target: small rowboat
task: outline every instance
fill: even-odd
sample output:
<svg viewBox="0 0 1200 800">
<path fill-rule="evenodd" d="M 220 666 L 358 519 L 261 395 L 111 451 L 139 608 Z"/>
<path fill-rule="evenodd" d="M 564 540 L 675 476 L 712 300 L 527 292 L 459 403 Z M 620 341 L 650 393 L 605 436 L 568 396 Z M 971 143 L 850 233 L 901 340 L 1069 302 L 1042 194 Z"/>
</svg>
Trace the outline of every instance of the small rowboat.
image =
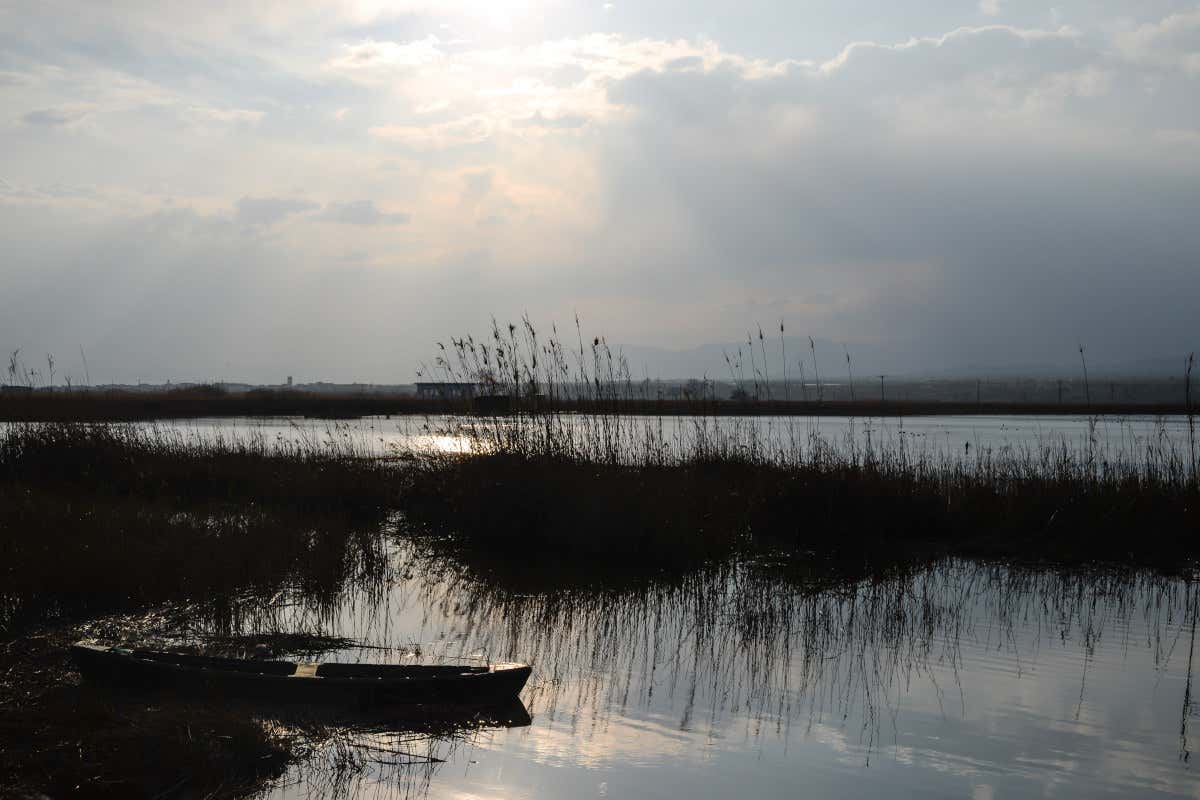
<svg viewBox="0 0 1200 800">
<path fill-rule="evenodd" d="M 80 672 L 88 679 L 142 688 L 167 688 L 177 690 L 206 690 L 249 697 L 278 700 L 353 702 L 360 704 L 413 703 L 428 704 L 481 705 L 501 703 L 515 699 L 532 673 L 529 664 L 503 663 L 484 666 L 441 665 L 383 665 L 348 663 L 315 663 L 238 659 L 187 655 L 79 642 L 71 646 L 71 655 Z"/>
</svg>

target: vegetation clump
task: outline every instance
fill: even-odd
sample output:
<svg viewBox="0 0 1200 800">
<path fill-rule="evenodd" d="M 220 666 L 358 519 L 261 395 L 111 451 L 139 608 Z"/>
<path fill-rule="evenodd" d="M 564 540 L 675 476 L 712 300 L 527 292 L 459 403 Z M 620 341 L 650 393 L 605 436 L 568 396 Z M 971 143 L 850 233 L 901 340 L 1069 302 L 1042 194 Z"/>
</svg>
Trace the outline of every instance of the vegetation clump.
<svg viewBox="0 0 1200 800">
<path fill-rule="evenodd" d="M 902 436 L 884 443 L 852 428 L 843 441 L 831 441 L 805 420 L 745 420 L 708 414 L 702 401 L 691 418 L 664 424 L 663 419 L 613 413 L 635 389 L 624 360 L 599 338 L 568 349 L 556 335 L 544 343 L 529 321 L 494 330 L 491 343 L 462 338 L 443 348 L 433 368 L 444 381 L 473 381 L 511 399 L 514 412 L 503 416 L 466 415 L 452 418 L 444 430 L 462 443 L 455 453 L 406 453 L 413 465 L 404 501 L 407 517 L 438 544 L 486 571 L 559 572 L 567 582 L 578 579 L 578 567 L 652 573 L 690 568 L 732 557 L 826 564 L 850 574 L 948 555 L 1066 563 L 1121 562 L 1170 571 L 1188 570 L 1200 554 L 1200 477 L 1195 436 L 1183 446 L 1163 434 L 1136 450 L 1111 451 L 1098 443 L 1095 430 L 1082 445 L 1050 441 L 1037 448 L 976 449 L 952 454 L 913 445 Z M 550 412 L 528 398 L 546 398 L 551 409 L 568 397 L 581 413 Z"/>
</svg>

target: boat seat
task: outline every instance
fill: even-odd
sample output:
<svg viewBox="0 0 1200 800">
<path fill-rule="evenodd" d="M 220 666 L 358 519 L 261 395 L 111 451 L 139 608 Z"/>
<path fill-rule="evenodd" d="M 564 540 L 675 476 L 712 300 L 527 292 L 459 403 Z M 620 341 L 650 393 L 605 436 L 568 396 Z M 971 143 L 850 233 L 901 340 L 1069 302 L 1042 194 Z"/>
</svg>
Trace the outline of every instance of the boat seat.
<svg viewBox="0 0 1200 800">
<path fill-rule="evenodd" d="M 482 667 L 447 665 L 381 665 L 342 663 L 322 663 L 317 669 L 316 673 L 318 677 L 369 678 L 393 680 L 414 679 L 426 679 L 438 677 L 448 677 L 466 674 L 480 674 L 489 672 L 488 667 Z"/>
<path fill-rule="evenodd" d="M 264 660 L 260 661 L 176 654 L 142 650 L 135 650 L 131 653 L 136 658 L 184 667 L 240 672 L 247 673 L 289 676 L 294 673 L 297 667 L 296 662 Z"/>
</svg>

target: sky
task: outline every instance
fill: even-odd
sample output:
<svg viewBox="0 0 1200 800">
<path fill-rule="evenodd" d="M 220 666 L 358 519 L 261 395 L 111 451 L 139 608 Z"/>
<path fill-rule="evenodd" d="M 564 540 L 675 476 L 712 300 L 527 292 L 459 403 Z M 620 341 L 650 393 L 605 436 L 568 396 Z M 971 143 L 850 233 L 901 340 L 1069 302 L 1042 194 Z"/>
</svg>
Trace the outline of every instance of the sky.
<svg viewBox="0 0 1200 800">
<path fill-rule="evenodd" d="M 311 0 L 215 2 L 0 0 L 0 347 L 36 362 L 55 354 L 58 374 L 93 380 L 408 381 L 435 353 L 434 344 L 527 314 L 540 328 L 605 336 L 612 344 L 681 350 L 740 339 L 757 326 L 894 356 L 900 371 L 931 371 L 1019 364 L 1074 363 L 1081 343 L 1098 365 L 1182 359 L 1200 340 L 1200 5 L 1169 0 L 1028 2 L 1024 0 L 747 0 L 575 1 L 563 0 Z"/>
</svg>

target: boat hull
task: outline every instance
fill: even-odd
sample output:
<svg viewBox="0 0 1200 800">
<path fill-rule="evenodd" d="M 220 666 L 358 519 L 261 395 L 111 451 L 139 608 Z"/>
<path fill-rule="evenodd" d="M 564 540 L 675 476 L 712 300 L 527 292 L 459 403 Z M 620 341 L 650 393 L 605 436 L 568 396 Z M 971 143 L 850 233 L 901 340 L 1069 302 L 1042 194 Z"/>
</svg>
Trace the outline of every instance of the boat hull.
<svg viewBox="0 0 1200 800">
<path fill-rule="evenodd" d="M 81 643 L 72 646 L 70 655 L 84 677 L 90 680 L 127 687 L 206 692 L 250 698 L 312 702 L 350 702 L 360 705 L 391 704 L 435 704 L 478 705 L 499 703 L 515 699 L 532 673 L 528 665 L 499 665 L 488 667 L 399 667 L 356 665 L 313 665 L 276 661 L 251 661 L 197 657 L 109 647 Z"/>
</svg>

